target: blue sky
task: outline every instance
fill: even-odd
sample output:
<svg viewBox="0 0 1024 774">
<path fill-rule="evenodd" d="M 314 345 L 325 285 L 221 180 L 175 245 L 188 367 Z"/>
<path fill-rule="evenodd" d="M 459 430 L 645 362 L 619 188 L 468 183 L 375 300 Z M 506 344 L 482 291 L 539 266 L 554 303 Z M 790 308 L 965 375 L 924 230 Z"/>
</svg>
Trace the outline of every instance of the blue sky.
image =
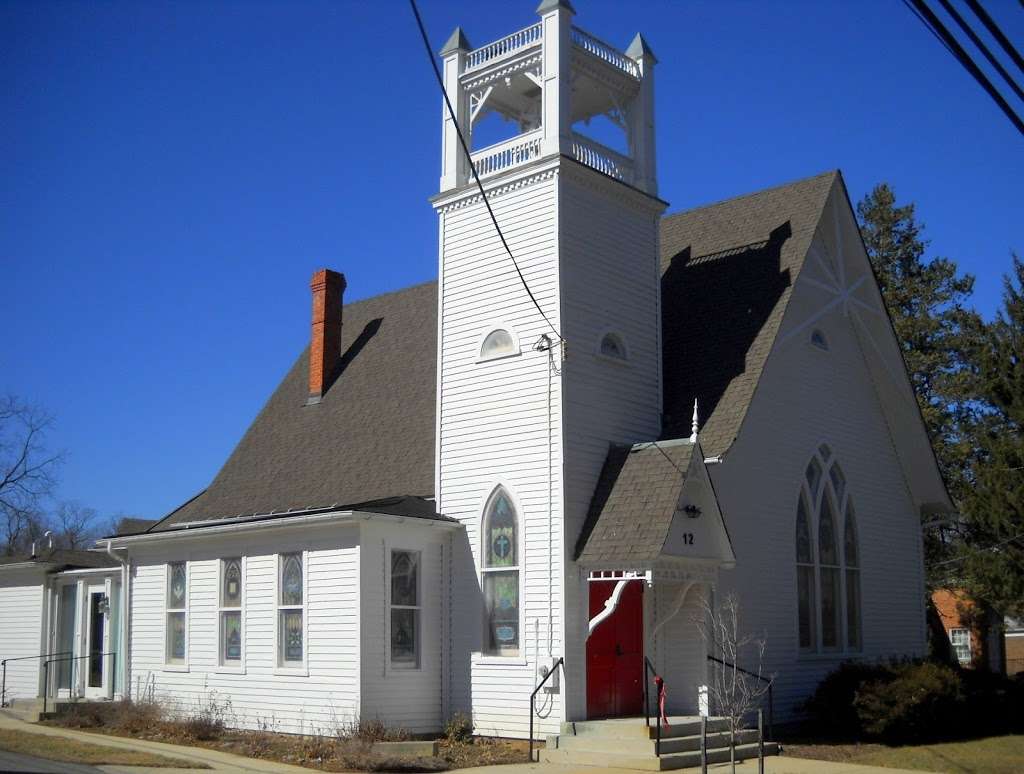
<svg viewBox="0 0 1024 774">
<path fill-rule="evenodd" d="M 210 480 L 308 339 L 310 274 L 325 265 L 346 273 L 350 300 L 430 279 L 436 275 L 436 219 L 426 199 L 436 191 L 439 169 L 440 100 L 406 3 L 290 2 L 8 2 L 0 5 L 0 307 L 6 333 L 0 344 L 0 388 L 47 407 L 58 419 L 51 443 L 69 453 L 59 494 L 99 509 L 156 517 L 190 496 Z M 990 315 L 1013 249 L 1024 252 L 1024 141 L 994 104 L 898 0 L 866 2 L 621 2 L 577 0 L 577 24 L 621 48 L 640 29 L 656 53 L 659 171 L 662 196 L 679 210 L 840 167 L 855 201 L 879 181 L 890 181 L 901 200 L 915 200 L 936 254 L 948 255 L 978 277 L 975 304 Z M 477 46 L 534 22 L 534 0 L 495 3 L 420 0 L 435 50 L 458 23 Z M 987 0 L 986 6 L 1020 48 L 1024 47 L 1024 11 L 1012 0 Z"/>
</svg>

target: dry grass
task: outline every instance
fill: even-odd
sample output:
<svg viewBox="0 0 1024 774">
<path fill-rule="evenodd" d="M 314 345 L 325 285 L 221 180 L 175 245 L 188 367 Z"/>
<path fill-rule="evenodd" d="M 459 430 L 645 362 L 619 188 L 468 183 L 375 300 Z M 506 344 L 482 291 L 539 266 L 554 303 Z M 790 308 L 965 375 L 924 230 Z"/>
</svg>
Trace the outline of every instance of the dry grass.
<svg viewBox="0 0 1024 774">
<path fill-rule="evenodd" d="M 172 768 L 209 768 L 201 764 L 144 752 L 127 750 L 49 735 L 4 729 L 0 729 L 0 749 L 13 753 L 27 755 L 54 761 L 79 764 L 141 766 Z"/>
<path fill-rule="evenodd" d="M 1024 770 L 1024 735 L 1009 735 L 967 741 L 890 747 L 882 744 L 798 743 L 785 745 L 785 755 L 795 757 L 926 771 L 979 774 L 1018 774 Z"/>
<path fill-rule="evenodd" d="M 327 771 L 435 772 L 451 769 L 509 763 L 524 763 L 527 757 L 527 742 L 472 738 L 467 731 L 441 740 L 437 757 L 412 757 L 384 754 L 374 750 L 374 742 L 408 740 L 411 734 L 401 729 L 389 728 L 379 721 L 340 723 L 334 733 L 302 736 L 274 732 L 272 722 L 263 723 L 263 730 L 245 731 L 228 729 L 229 712 L 212 702 L 192 716 L 184 719 L 172 719 L 157 702 L 110 702 L 99 704 L 72 705 L 67 714 L 49 723 L 65 727 L 174 744 L 182 744 Z"/>
</svg>

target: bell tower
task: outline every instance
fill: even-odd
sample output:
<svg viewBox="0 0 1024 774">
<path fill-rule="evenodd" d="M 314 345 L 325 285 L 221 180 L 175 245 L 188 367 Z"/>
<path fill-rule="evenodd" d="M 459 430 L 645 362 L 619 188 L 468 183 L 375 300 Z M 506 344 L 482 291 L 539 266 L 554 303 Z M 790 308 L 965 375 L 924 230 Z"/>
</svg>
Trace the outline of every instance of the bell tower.
<svg viewBox="0 0 1024 774">
<path fill-rule="evenodd" d="M 573 551 L 610 444 L 652 440 L 660 433 L 661 389 L 659 222 L 666 203 L 657 198 L 654 116 L 654 55 L 639 33 L 624 52 L 574 25 L 575 12 L 568 0 L 542 0 L 535 23 L 476 49 L 458 27 L 441 50 L 444 86 L 455 112 L 454 122 L 442 103 L 441 191 L 431 200 L 439 217 L 438 386 L 436 488 L 438 510 L 465 523 L 465 544 L 453 546 L 452 648 L 448 658 L 447 711 L 471 711 L 478 728 L 502 735 L 526 736 L 530 695 L 538 678 L 561 656 L 566 663 L 537 732 L 556 733 L 561 720 L 579 720 L 586 715 L 587 576 L 573 562 Z M 518 269 L 498 236 L 459 142 L 455 121 L 470 144 L 472 161 Z M 472 141 L 483 121 L 503 117 L 511 135 L 492 145 Z"/>
</svg>

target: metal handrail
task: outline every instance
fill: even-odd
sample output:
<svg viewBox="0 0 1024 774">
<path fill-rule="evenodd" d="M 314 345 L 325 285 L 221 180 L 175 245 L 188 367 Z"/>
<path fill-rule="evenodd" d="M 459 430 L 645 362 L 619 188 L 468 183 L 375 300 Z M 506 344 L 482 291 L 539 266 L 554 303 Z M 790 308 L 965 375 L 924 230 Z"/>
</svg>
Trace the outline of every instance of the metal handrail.
<svg viewBox="0 0 1024 774">
<path fill-rule="evenodd" d="M 2 678 L 0 678 L 0 707 L 6 707 L 6 673 L 7 663 L 11 661 L 17 661 L 30 659 L 49 658 L 53 656 L 70 655 L 71 651 L 58 652 L 18 657 L 5 658 L 0 663 L 0 667 L 2 667 Z"/>
<path fill-rule="evenodd" d="M 649 702 L 650 696 L 648 679 L 648 675 L 653 676 L 655 684 L 658 689 L 659 695 L 659 705 L 656 709 L 655 714 L 656 726 L 655 747 L 656 757 L 660 757 L 660 752 L 662 729 L 660 706 L 661 693 L 664 689 L 664 679 L 658 675 L 652 663 L 648 657 L 644 656 L 643 700 L 645 709 L 645 726 L 649 729 L 651 715 Z"/>
<path fill-rule="evenodd" d="M 773 737 L 773 691 L 774 677 L 769 678 L 742 668 L 735 664 L 723 660 L 708 654 L 707 659 L 728 668 L 732 668 L 744 674 L 748 675 L 768 684 L 768 699 L 769 703 L 768 720 L 768 731 L 769 737 Z"/>
<path fill-rule="evenodd" d="M 552 667 L 535 688 L 531 694 L 530 701 L 529 740 L 529 763 L 533 762 L 534 739 L 533 728 L 534 730 L 535 697 L 548 680 L 556 671 L 560 667 L 564 669 L 564 657 L 559 657 Z"/>
<path fill-rule="evenodd" d="M 108 652 L 92 652 L 77 656 L 69 656 L 62 658 L 56 658 L 45 661 L 43 665 L 44 669 L 43 714 L 46 715 L 49 689 L 49 665 L 52 663 L 59 663 L 68 661 L 74 662 L 77 667 L 77 662 L 83 659 L 94 657 L 103 658 L 109 656 L 111 657 L 111 680 L 115 680 L 116 670 L 116 651 L 110 651 Z M 72 682 L 76 681 L 74 673 L 72 676 Z"/>
</svg>

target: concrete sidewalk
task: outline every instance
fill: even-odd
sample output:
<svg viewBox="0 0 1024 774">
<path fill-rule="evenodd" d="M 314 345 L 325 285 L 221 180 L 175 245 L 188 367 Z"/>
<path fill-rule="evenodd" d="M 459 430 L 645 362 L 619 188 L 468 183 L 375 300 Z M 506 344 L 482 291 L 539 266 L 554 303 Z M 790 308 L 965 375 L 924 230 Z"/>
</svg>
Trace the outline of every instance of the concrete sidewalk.
<svg viewBox="0 0 1024 774">
<path fill-rule="evenodd" d="M 765 774 L 927 774 L 927 772 L 869 766 L 859 764 L 831 762 L 781 756 L 772 756 L 765 759 Z M 628 769 L 570 766 L 537 763 L 506 765 L 461 769 L 454 774 L 637 774 L 636 770 Z M 749 760 L 737 764 L 736 771 L 741 774 L 758 774 L 757 760 Z M 713 764 L 708 767 L 709 774 L 727 774 L 731 771 L 729 763 Z M 676 770 L 683 774 L 693 774 L 700 771 L 699 767 Z"/>
<path fill-rule="evenodd" d="M 128 774 L 132 772 L 161 772 L 165 774 L 183 774 L 196 771 L 209 771 L 252 772 L 270 774 L 289 772 L 309 774 L 311 770 L 307 768 L 240 756 L 203 748 L 169 744 L 94 733 L 90 733 L 28 723 L 0 712 L 0 729 L 10 729 L 20 732 L 67 738 L 83 742 L 115 748 L 148 752 L 184 760 L 206 769 L 163 768 L 131 766 L 99 766 L 94 768 L 113 774 Z"/>
</svg>

